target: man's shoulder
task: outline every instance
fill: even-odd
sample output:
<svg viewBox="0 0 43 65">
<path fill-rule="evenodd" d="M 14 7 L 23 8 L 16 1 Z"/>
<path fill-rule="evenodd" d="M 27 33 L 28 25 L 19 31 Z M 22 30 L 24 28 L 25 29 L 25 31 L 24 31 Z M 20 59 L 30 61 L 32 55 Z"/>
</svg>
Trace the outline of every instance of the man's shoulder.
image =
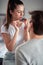
<svg viewBox="0 0 43 65">
<path fill-rule="evenodd" d="M 19 54 L 20 50 L 22 52 L 26 52 L 27 54 L 29 50 L 29 52 L 32 51 L 30 52 L 34 51 L 35 47 L 36 49 L 39 41 L 35 39 L 31 39 L 33 40 L 28 41 L 17 47 L 17 49 L 16 49 Z"/>
<path fill-rule="evenodd" d="M 22 44 L 17 47 L 15 52 L 18 53 L 19 53 L 22 52 L 20 53 L 28 52 L 32 46 L 31 43 L 32 45 L 32 41 L 30 40 L 31 41 L 26 41 L 26 42 Z"/>
<path fill-rule="evenodd" d="M 16 50 L 19 49 L 23 48 L 24 46 L 28 45 L 29 41 L 27 41 L 19 45 L 16 49 Z"/>
</svg>

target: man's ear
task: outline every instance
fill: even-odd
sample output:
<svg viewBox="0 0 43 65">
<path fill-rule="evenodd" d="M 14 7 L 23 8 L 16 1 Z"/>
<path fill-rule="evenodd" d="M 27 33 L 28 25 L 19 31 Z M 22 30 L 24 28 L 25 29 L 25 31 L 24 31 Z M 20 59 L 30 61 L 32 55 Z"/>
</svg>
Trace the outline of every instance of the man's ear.
<svg viewBox="0 0 43 65">
<path fill-rule="evenodd" d="M 33 23 L 31 21 L 30 26 L 29 32 L 30 31 L 34 30 L 33 29 Z"/>
<path fill-rule="evenodd" d="M 32 27 L 32 23 L 29 22 L 28 25 L 28 31 L 30 32 L 33 26 Z"/>
<path fill-rule="evenodd" d="M 30 27 L 31 31 L 34 31 L 33 24 L 31 21 L 31 29 Z"/>
<path fill-rule="evenodd" d="M 33 23 L 31 21 L 30 25 L 33 29 Z"/>
<path fill-rule="evenodd" d="M 10 11 L 11 16 L 13 14 L 11 10 Z"/>
</svg>

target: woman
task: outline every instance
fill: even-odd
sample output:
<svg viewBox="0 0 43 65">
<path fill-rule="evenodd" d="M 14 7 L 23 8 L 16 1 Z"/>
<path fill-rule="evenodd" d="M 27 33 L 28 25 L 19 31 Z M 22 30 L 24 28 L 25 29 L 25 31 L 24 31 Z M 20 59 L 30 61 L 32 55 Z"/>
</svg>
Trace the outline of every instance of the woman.
<svg viewBox="0 0 43 65">
<path fill-rule="evenodd" d="M 28 29 L 28 25 L 26 24 L 28 24 L 26 19 L 25 18 L 25 23 L 21 21 L 22 18 L 24 14 L 24 5 L 22 1 L 18 0 L 10 0 L 8 1 L 7 14 L 7 19 L 6 17 L 7 21 L 6 23 L 2 25 L 1 29 L 1 33 L 4 41 L 8 50 L 8 52 L 7 52 L 3 61 L 3 65 L 10 65 L 8 64 L 13 65 L 14 65 L 15 56 L 14 58 L 14 56 L 16 47 L 22 43 L 23 43 L 25 39 L 26 42 L 29 38 L 28 34 L 29 36 Z M 25 33 L 24 34 L 24 32 L 25 32 Z"/>
</svg>

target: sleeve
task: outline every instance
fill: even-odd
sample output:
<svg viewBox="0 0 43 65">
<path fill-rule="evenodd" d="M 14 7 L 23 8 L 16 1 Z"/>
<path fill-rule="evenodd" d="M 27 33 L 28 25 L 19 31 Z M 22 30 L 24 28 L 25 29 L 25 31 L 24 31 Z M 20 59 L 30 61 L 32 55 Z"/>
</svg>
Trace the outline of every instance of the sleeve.
<svg viewBox="0 0 43 65">
<path fill-rule="evenodd" d="M 19 48 L 18 48 L 15 53 L 15 65 L 28 65 L 28 63 L 27 63 L 25 58 L 23 54 L 20 50 Z"/>
<path fill-rule="evenodd" d="M 8 33 L 8 31 L 7 31 L 5 26 L 3 24 L 1 27 L 1 33 Z"/>
</svg>

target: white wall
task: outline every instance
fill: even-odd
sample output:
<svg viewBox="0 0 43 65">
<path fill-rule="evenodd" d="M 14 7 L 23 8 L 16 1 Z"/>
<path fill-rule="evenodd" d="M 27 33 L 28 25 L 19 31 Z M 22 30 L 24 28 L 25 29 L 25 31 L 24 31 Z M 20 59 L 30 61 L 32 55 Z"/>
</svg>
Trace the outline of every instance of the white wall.
<svg viewBox="0 0 43 65">
<path fill-rule="evenodd" d="M 25 17 L 28 18 L 29 18 L 29 16 L 28 11 L 37 10 L 43 10 L 43 0 L 22 0 L 24 3 L 26 12 Z"/>
<path fill-rule="evenodd" d="M 7 7 L 6 9 L 7 5 L 8 0 L 0 0 L 0 13 L 6 13 L 6 12 Z"/>
<path fill-rule="evenodd" d="M 26 13 L 25 16 L 27 19 L 29 17 L 28 12 L 29 11 L 34 10 L 38 10 L 36 9 L 41 10 L 43 10 L 43 0 L 21 0 L 24 2 L 25 8 Z M 0 13 L 6 13 L 6 12 L 7 7 L 6 9 L 7 5 L 8 0 L 0 0 Z"/>
</svg>

